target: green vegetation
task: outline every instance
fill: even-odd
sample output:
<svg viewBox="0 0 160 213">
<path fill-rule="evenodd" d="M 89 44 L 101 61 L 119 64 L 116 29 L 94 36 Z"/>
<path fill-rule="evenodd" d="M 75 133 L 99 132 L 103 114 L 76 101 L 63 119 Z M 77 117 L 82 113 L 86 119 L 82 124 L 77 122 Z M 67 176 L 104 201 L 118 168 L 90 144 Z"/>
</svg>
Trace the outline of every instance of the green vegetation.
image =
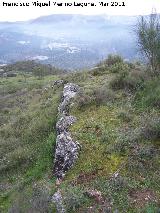
<svg viewBox="0 0 160 213">
<path fill-rule="evenodd" d="M 155 78 L 150 81 L 145 82 L 143 89 L 138 92 L 137 93 L 135 99 L 135 103 L 138 107 L 142 109 L 147 108 L 154 108 L 152 107 L 159 109 L 160 107 L 160 78 L 158 77 L 156 78 Z"/>
<path fill-rule="evenodd" d="M 140 17 L 136 27 L 136 30 L 138 45 L 141 51 L 147 59 L 152 70 L 154 74 L 159 74 L 160 66 L 160 17 L 158 14 L 154 13 L 153 13 L 149 16 L 144 16 Z"/>
<path fill-rule="evenodd" d="M 136 32 L 140 49 L 149 62 L 149 67 L 138 62 L 134 63 L 125 62 L 120 55 L 109 55 L 107 59 L 99 63 L 95 68 L 79 72 L 67 73 L 49 65 L 42 65 L 33 61 L 20 61 L 2 68 L 0 74 L 0 181 L 0 212 L 25 212 L 56 212 L 55 206 L 51 201 L 51 197 L 57 189 L 56 182 L 53 172 L 53 165 L 56 140 L 56 134 L 55 127 L 57 119 L 57 111 L 63 87 L 53 85 L 53 81 L 61 79 L 66 83 L 71 82 L 78 84 L 81 88 L 70 108 L 70 114 L 76 116 L 77 122 L 70 129 L 73 138 L 80 143 L 82 147 L 79 156 L 73 168 L 68 171 L 59 188 L 63 197 L 63 203 L 67 213 L 125 212 L 129 213 L 160 212 L 160 95 L 160 22 L 157 13 L 150 16 L 140 18 L 136 28 Z"/>
<path fill-rule="evenodd" d="M 114 212 L 114 211 L 135 213 L 139 212 L 158 212 L 160 208 L 160 162 L 159 158 L 160 150 L 160 91 L 159 76 L 153 76 L 145 66 L 137 63 L 127 63 L 119 56 L 114 56 L 110 55 L 105 61 L 98 64 L 96 68 L 88 71 L 64 74 L 60 76 L 56 75 L 49 75 L 38 78 L 28 74 L 26 78 L 18 73 L 17 77 L 0 78 L 0 123 L 1 127 L 0 134 L 1 140 L 0 144 L 1 164 L 0 170 L 1 176 L 1 212 L 55 212 L 55 207 L 50 201 L 50 197 L 56 189 L 55 184 L 55 179 L 52 173 L 55 142 L 56 134 L 55 129 L 55 125 L 57 118 L 57 109 L 63 87 L 51 87 L 53 80 L 62 79 L 66 82 L 70 82 L 77 83 L 81 88 L 72 105 L 70 114 L 77 117 L 77 121 L 70 129 L 72 135 L 82 146 L 79 158 L 74 166 L 66 175 L 60 187 L 64 200 L 64 204 L 68 213 L 92 212 Z M 96 190 L 101 193 L 101 197 L 92 197 L 87 194 L 87 190 Z"/>
<path fill-rule="evenodd" d="M 42 77 L 48 75 L 52 75 L 64 73 L 64 70 L 54 67 L 50 65 L 41 64 L 34 61 L 26 60 L 28 61 L 20 61 L 13 64 L 7 65 L 4 68 L 3 66 L 4 72 L 9 73 L 21 73 L 24 77 L 27 74 L 34 74 L 35 76 Z"/>
<path fill-rule="evenodd" d="M 87 212 L 90 208 L 92 212 L 100 212 L 107 211 L 108 207 L 112 209 L 111 212 L 115 210 L 119 210 L 119 212 L 158 212 L 160 207 L 160 189 L 159 185 L 160 179 L 160 163 L 159 159 L 160 149 L 160 139 L 159 82 L 159 77 L 153 77 L 151 73 L 142 65 L 125 63 L 119 56 L 113 56 L 113 63 L 107 63 L 108 59 L 100 63 L 96 69 L 86 72 L 71 74 L 64 76 L 65 80 L 77 83 L 81 86 L 81 90 L 75 99 L 75 104 L 71 109 L 71 113 L 77 117 L 78 121 L 70 129 L 74 138 L 79 141 L 82 146 L 81 152 L 76 164 L 67 174 L 61 188 L 63 195 L 68 194 L 66 208 L 68 212 Z M 89 189 L 94 189 L 100 191 L 104 202 L 101 202 L 89 197 L 84 193 Z M 120 64 L 116 72 L 111 69 L 115 68 L 117 63 Z M 109 61 L 112 61 L 112 56 L 109 56 Z"/>
<path fill-rule="evenodd" d="M 62 88 L 51 88 L 52 82 L 58 78 L 58 76 L 48 76 L 40 80 L 34 77 L 28 77 L 25 80 L 21 74 L 14 78 L 0 78 L 0 85 L 1 90 L 0 97 L 0 123 L 1 127 L 0 132 L 0 146 L 1 164 L 0 168 L 1 178 L 1 196 L 0 201 L 1 205 L 0 212 L 7 212 L 7 208 L 11 212 L 19 212 L 32 211 L 45 212 L 48 207 L 48 199 L 52 183 L 49 178 L 52 174 L 53 162 L 53 155 L 56 137 L 55 126 L 59 101 Z M 34 195 L 37 191 L 41 191 L 38 195 Z M 30 200 L 33 200 L 32 204 L 30 204 Z M 40 202 L 42 206 L 38 207 Z M 47 189 L 47 184 L 49 185 Z"/>
</svg>

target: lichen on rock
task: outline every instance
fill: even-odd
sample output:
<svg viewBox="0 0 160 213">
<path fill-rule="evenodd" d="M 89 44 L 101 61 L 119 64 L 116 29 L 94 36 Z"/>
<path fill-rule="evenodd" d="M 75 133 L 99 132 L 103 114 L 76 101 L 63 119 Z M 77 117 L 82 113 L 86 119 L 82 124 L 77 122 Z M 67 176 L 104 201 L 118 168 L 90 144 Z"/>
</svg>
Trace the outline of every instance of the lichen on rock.
<svg viewBox="0 0 160 213">
<path fill-rule="evenodd" d="M 62 100 L 58 108 L 59 116 L 59 120 L 57 121 L 56 128 L 57 133 L 56 144 L 55 158 L 54 167 L 54 175 L 56 176 L 58 185 L 61 183 L 63 178 L 68 170 L 73 166 L 75 162 L 78 157 L 80 146 L 78 142 L 73 139 L 70 132 L 69 133 L 69 128 L 72 124 L 76 122 L 76 117 L 69 115 L 69 108 L 72 100 L 79 90 L 79 86 L 72 83 L 69 83 L 64 86 Z M 65 211 L 64 207 L 63 206 L 63 199 L 59 189 L 58 190 L 52 197 L 52 202 L 54 202 L 56 206 L 56 209 L 57 213 L 64 213 Z"/>
<path fill-rule="evenodd" d="M 72 116 L 62 116 L 58 121 L 56 125 L 56 129 L 58 134 L 60 134 L 65 131 L 68 131 L 69 126 L 76 122 L 77 118 L 76 120 L 76 117 Z"/>
<path fill-rule="evenodd" d="M 59 120 L 57 121 L 56 128 L 57 132 L 56 147 L 55 157 L 54 170 L 54 175 L 55 175 L 57 179 L 62 179 L 65 175 L 65 174 L 73 165 L 78 157 L 78 152 L 80 148 L 79 144 L 77 141 L 73 140 L 70 132 L 69 131 L 69 126 L 76 122 L 76 118 L 73 116 L 69 115 L 69 107 L 73 98 L 77 93 L 79 89 L 78 85 L 71 83 L 67 83 L 64 87 L 62 99 L 58 109 L 59 113 Z"/>
<path fill-rule="evenodd" d="M 58 109 L 60 115 L 68 115 L 69 113 L 69 107 L 71 103 L 71 99 L 75 97 L 75 96 L 79 90 L 79 86 L 75 84 L 71 83 L 67 83 L 64 87 L 62 99 L 62 101 L 59 106 Z"/>
<path fill-rule="evenodd" d="M 75 161 L 78 157 L 78 153 L 79 147 L 77 143 L 72 138 L 69 132 L 64 132 L 57 136 L 57 140 L 56 143 L 57 143 L 56 152 L 55 160 L 54 171 L 55 176 L 59 179 L 63 178 L 66 172 L 71 168 Z"/>
</svg>

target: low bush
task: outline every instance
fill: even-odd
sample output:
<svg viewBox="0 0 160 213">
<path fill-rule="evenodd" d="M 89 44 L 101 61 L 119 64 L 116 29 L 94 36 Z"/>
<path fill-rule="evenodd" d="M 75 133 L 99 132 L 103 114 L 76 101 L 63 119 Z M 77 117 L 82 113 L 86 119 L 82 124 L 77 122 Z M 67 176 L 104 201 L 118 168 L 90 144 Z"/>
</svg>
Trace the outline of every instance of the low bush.
<svg viewBox="0 0 160 213">
<path fill-rule="evenodd" d="M 108 68 L 111 73 L 117 73 L 128 72 L 129 71 L 129 67 L 126 63 L 118 62 L 120 63 L 116 63 L 111 66 Z"/>
<path fill-rule="evenodd" d="M 154 107 L 159 109 L 160 107 L 160 79 L 159 78 L 153 79 L 152 79 L 144 83 L 143 90 L 141 90 L 138 92 L 136 94 L 134 101 L 134 105 L 139 109 L 151 108 Z"/>
<path fill-rule="evenodd" d="M 82 110 L 83 109 L 84 111 L 85 107 L 86 107 L 94 103 L 94 97 L 92 92 L 90 90 L 88 93 L 83 90 L 80 90 L 75 99 L 75 104 L 77 108 Z"/>
<path fill-rule="evenodd" d="M 75 99 L 75 103 L 77 108 L 83 110 L 85 109 L 85 107 L 95 104 L 97 105 L 101 105 L 109 103 L 113 103 L 113 102 L 116 98 L 115 92 L 110 89 L 109 89 L 105 86 L 103 87 L 95 88 L 95 89 L 87 91 L 81 90 L 78 94 Z"/>
<path fill-rule="evenodd" d="M 67 212 L 74 211 L 72 212 L 76 212 L 76 208 L 77 209 L 80 207 L 84 206 L 88 201 L 87 195 L 86 197 L 85 195 L 85 191 L 79 187 L 72 187 L 70 186 L 69 188 L 64 191 L 64 201 L 65 207 L 67 210 Z"/>
<path fill-rule="evenodd" d="M 98 67 L 93 67 L 95 68 L 91 69 L 89 73 L 93 76 L 98 76 L 102 75 L 107 71 L 107 67 L 104 65 L 102 65 Z"/>
<path fill-rule="evenodd" d="M 108 66 L 111 66 L 115 64 L 118 64 L 123 63 L 123 58 L 121 56 L 117 55 L 109 54 L 106 60 L 105 60 L 100 63 L 101 64 L 99 65 L 104 64 Z"/>
<path fill-rule="evenodd" d="M 132 119 L 132 115 L 127 111 L 121 110 L 118 114 L 118 118 L 125 122 L 130 122 Z"/>
<path fill-rule="evenodd" d="M 139 144 L 142 140 L 141 130 L 140 128 L 132 129 L 134 128 L 130 128 L 128 129 L 118 129 L 117 133 L 117 137 L 115 142 L 111 148 L 110 147 L 111 151 L 110 149 L 111 152 L 119 153 L 121 155 L 126 155 L 130 149 L 134 148 L 137 145 L 135 144 Z"/>
<path fill-rule="evenodd" d="M 100 140 L 102 143 L 106 143 L 106 144 L 110 142 L 110 137 L 111 137 L 109 133 L 110 132 L 104 131 L 106 132 L 102 132 L 102 134 Z"/>
<path fill-rule="evenodd" d="M 118 73 L 128 71 L 130 70 L 130 68 L 128 64 L 124 62 L 122 57 L 118 55 L 109 55 L 107 59 L 99 63 L 95 69 L 93 69 L 92 74 L 94 75 L 98 75 L 102 74 L 107 71 L 111 73 Z"/>
<path fill-rule="evenodd" d="M 110 85 L 110 87 L 115 90 L 125 89 L 126 90 L 130 92 L 133 92 L 143 87 L 144 80 L 144 76 L 142 75 L 136 75 L 134 71 L 130 72 L 126 71 L 124 71 L 119 73 L 111 80 Z"/>
<path fill-rule="evenodd" d="M 25 147 L 26 148 L 20 147 L 17 148 L 13 151 L 12 151 L 5 156 L 2 160 L 1 164 L 0 169 L 1 174 L 3 175 L 3 173 L 7 172 L 13 169 L 15 169 L 16 170 L 17 168 L 22 166 L 23 164 L 23 168 L 27 166 L 32 162 L 33 164 L 34 154 L 34 150 L 30 150 L 29 148 Z"/>
<path fill-rule="evenodd" d="M 65 83 L 69 83 L 67 82 L 71 83 L 69 82 L 80 84 L 78 83 L 84 82 L 88 79 L 90 75 L 89 74 L 89 73 L 84 70 L 85 71 L 81 71 L 80 73 L 80 71 L 68 73 L 67 75 L 63 75 L 61 79 L 64 80 Z"/>
<path fill-rule="evenodd" d="M 10 213 L 31 212 L 37 213 L 52 212 L 51 208 L 51 204 L 50 200 L 49 193 L 46 189 L 39 188 L 34 186 L 32 192 L 27 194 L 26 192 L 22 191 L 20 197 L 16 197 L 16 199 L 12 205 L 9 209 L 8 212 Z"/>
<path fill-rule="evenodd" d="M 160 139 L 160 119 L 159 117 L 149 116 L 145 118 L 143 118 L 143 127 L 141 129 L 141 135 L 142 135 L 144 139 L 151 140 L 155 140 Z"/>
<path fill-rule="evenodd" d="M 160 139 L 160 119 L 156 116 L 152 115 L 148 116 L 149 115 L 144 115 L 143 120 L 142 118 L 140 126 L 134 129 L 135 128 L 130 128 L 127 130 L 119 129 L 117 132 L 117 137 L 115 142 L 110 148 L 110 152 L 114 153 L 112 152 L 118 153 L 121 155 L 125 155 L 132 151 L 133 150 L 137 150 L 137 154 L 139 157 L 145 155 L 144 157 L 150 156 L 153 154 L 152 150 L 152 143 L 153 145 L 155 140 L 156 141 Z M 142 146 L 145 148 L 140 149 L 140 148 L 145 142 L 146 147 Z"/>
<path fill-rule="evenodd" d="M 128 159 L 126 163 L 126 166 L 129 172 L 138 173 L 144 176 L 148 175 L 148 173 L 152 173 L 151 174 L 158 170 L 159 166 L 159 162 L 157 161 L 159 154 L 159 153 L 152 145 L 148 145 L 148 144 L 146 145 L 140 145 L 136 147 L 138 148 L 133 149 L 129 156 L 128 155 Z"/>
<path fill-rule="evenodd" d="M 113 102 L 116 98 L 116 97 L 115 93 L 111 90 L 104 86 L 105 87 L 101 87 L 94 90 L 93 92 L 95 100 L 95 102 L 97 105 L 106 104 L 108 102 Z"/>
</svg>

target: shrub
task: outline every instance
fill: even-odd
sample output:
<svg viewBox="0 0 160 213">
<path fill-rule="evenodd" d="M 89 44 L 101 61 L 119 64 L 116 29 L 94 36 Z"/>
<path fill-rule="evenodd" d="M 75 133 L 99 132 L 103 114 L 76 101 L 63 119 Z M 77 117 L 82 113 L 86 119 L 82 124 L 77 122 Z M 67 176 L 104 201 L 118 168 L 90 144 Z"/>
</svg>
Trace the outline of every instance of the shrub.
<svg viewBox="0 0 160 213">
<path fill-rule="evenodd" d="M 75 103 L 77 108 L 79 109 L 83 109 L 83 108 L 88 106 L 94 103 L 94 98 L 92 92 L 90 92 L 88 93 L 82 90 L 80 91 L 79 91 L 75 99 Z"/>
<path fill-rule="evenodd" d="M 95 89 L 93 93 L 94 93 L 95 101 L 97 105 L 105 104 L 105 103 L 109 102 L 113 102 L 116 98 L 116 97 L 115 93 L 111 90 L 105 87 L 101 87 L 96 89 Z"/>
<path fill-rule="evenodd" d="M 144 139 L 153 140 L 160 139 L 160 118 L 158 117 L 151 116 L 153 117 L 148 116 L 150 117 L 144 118 L 143 123 L 144 123 L 142 128 L 141 129 L 141 133 Z"/>
<path fill-rule="evenodd" d="M 109 54 L 107 59 L 102 62 L 102 63 L 107 65 L 110 66 L 115 65 L 113 64 L 118 64 L 123 63 L 123 58 L 121 56 L 117 55 Z"/>
<path fill-rule="evenodd" d="M 138 152 L 138 156 L 141 156 L 145 155 L 146 157 L 152 154 L 152 147 L 150 147 L 151 144 L 150 141 L 156 141 L 160 139 L 160 120 L 157 116 L 153 115 L 147 116 L 144 115 L 143 119 L 140 126 L 134 129 L 131 128 L 127 130 L 125 129 L 119 129 L 117 135 L 116 142 L 110 148 L 110 152 L 120 153 L 122 155 L 126 154 L 130 150 L 137 150 Z M 145 141 L 145 145 L 146 144 L 150 146 L 148 148 L 147 146 L 140 149 L 140 147 Z M 147 141 L 148 139 L 148 143 Z"/>
<path fill-rule="evenodd" d="M 122 75 L 118 75 L 114 77 L 110 82 L 110 87 L 114 90 L 124 89 L 126 87 L 125 82 L 125 77 Z"/>
<path fill-rule="evenodd" d="M 12 205 L 9 209 L 8 212 L 11 213 L 30 212 L 38 212 L 36 213 L 52 212 L 51 207 L 50 199 L 49 196 L 49 192 L 44 189 L 36 187 L 34 187 L 31 195 L 23 191 L 21 192 L 21 196 L 16 198 L 16 199 Z"/>
<path fill-rule="evenodd" d="M 130 122 L 132 119 L 132 117 L 130 113 L 126 111 L 122 110 L 121 110 L 118 115 L 118 118 L 125 122 Z"/>
<path fill-rule="evenodd" d="M 102 143 L 109 143 L 110 141 L 110 136 L 108 132 L 103 132 L 101 137 L 100 140 Z"/>
<path fill-rule="evenodd" d="M 62 76 L 61 80 L 62 79 L 65 83 L 71 82 L 79 84 L 81 82 L 87 81 L 85 80 L 88 79 L 89 75 L 89 73 L 84 70 L 85 71 L 81 71 L 80 73 L 80 71 L 68 73 L 67 75 Z"/>
<path fill-rule="evenodd" d="M 0 167 L 0 171 L 2 175 L 3 176 L 6 172 L 11 171 L 14 169 L 15 170 L 23 165 L 23 169 L 31 163 L 33 163 L 34 157 L 34 151 L 30 150 L 27 148 L 18 147 L 18 148 L 11 152 L 6 155 L 2 160 L 1 166 Z"/>
<path fill-rule="evenodd" d="M 116 63 L 109 67 L 109 71 L 112 73 L 121 73 L 124 72 L 122 73 L 127 72 L 129 71 L 129 66 L 126 64 L 121 62 L 117 62 L 119 63 Z"/>
<path fill-rule="evenodd" d="M 111 149 L 110 151 L 112 152 L 119 153 L 122 155 L 125 155 L 128 151 L 130 149 L 134 148 L 136 144 L 139 144 L 141 142 L 142 138 L 141 133 L 141 129 L 139 128 L 135 128 L 137 129 L 127 129 L 129 130 L 123 129 L 119 129 L 118 131 L 117 138 L 115 143 Z"/>
<path fill-rule="evenodd" d="M 94 67 L 94 68 L 90 70 L 91 75 L 95 76 L 102 75 L 106 72 L 104 71 L 107 71 L 107 67 L 104 65 L 102 65 L 98 67 Z"/>
<path fill-rule="evenodd" d="M 146 82 L 145 83 L 143 87 L 143 90 L 140 90 L 136 95 L 134 100 L 134 104 L 136 107 L 141 109 L 154 107 L 156 108 L 160 108 L 160 89 L 159 78 L 155 79 L 153 79 Z"/>
<path fill-rule="evenodd" d="M 159 152 L 152 146 L 147 144 L 148 145 L 138 145 L 134 150 L 133 148 L 132 153 L 129 157 L 126 165 L 129 171 L 141 174 L 144 176 L 144 175 L 148 175 L 149 172 L 153 173 L 159 169 L 159 164 L 157 160 L 158 156 L 159 156 Z"/>
<path fill-rule="evenodd" d="M 153 147 L 145 146 L 147 147 L 140 147 L 136 155 L 136 157 L 137 157 L 141 160 L 151 160 L 155 155 L 155 151 Z"/>
<path fill-rule="evenodd" d="M 121 56 L 117 55 L 109 55 L 107 59 L 101 62 L 92 70 L 92 74 L 95 75 L 100 75 L 100 74 L 105 72 L 107 71 L 113 73 L 117 73 L 128 72 L 130 70 L 130 66 L 126 63 L 123 60 Z"/>
<path fill-rule="evenodd" d="M 138 20 L 136 27 L 136 32 L 138 47 L 139 45 L 140 50 L 148 60 L 149 63 L 154 74 L 159 74 L 160 62 L 160 16 L 157 14 L 152 13 L 150 16 L 141 16 Z"/>
<path fill-rule="evenodd" d="M 130 92 L 134 92 L 135 91 L 138 89 L 143 87 L 144 78 L 143 74 L 141 77 L 141 75 L 137 76 L 139 75 L 134 75 L 134 71 L 130 72 L 125 71 L 123 72 L 122 72 L 116 75 L 110 83 L 110 87 L 115 90 L 124 89 Z"/>
<path fill-rule="evenodd" d="M 88 200 L 88 199 L 85 195 L 84 190 L 77 187 L 71 187 L 71 186 L 67 188 L 64 193 L 64 202 L 65 206 L 68 211 L 67 212 L 73 211 L 76 212 L 76 209 L 84 205 Z"/>
</svg>

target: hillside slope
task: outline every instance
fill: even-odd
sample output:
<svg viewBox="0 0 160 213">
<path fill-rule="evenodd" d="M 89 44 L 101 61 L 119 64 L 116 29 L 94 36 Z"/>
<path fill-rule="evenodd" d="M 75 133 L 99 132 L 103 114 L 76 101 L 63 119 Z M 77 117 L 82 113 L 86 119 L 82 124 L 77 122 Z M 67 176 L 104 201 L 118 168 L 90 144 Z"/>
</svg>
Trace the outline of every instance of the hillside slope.
<svg viewBox="0 0 160 213">
<path fill-rule="evenodd" d="M 79 85 L 80 89 L 78 95 L 74 98 L 73 103 L 70 107 L 70 114 L 76 117 L 77 121 L 69 130 L 75 140 L 79 142 L 82 147 L 78 159 L 73 168 L 68 171 L 59 188 L 63 197 L 63 203 L 67 212 L 77 213 L 84 212 L 149 212 L 158 212 L 160 204 L 160 162 L 159 158 L 160 132 L 160 94 L 159 77 L 154 77 L 143 65 L 125 63 L 118 56 L 100 63 L 96 68 L 88 71 L 52 76 L 48 76 L 43 79 L 39 80 L 30 76 L 24 85 L 22 76 L 17 76 L 14 80 L 6 79 L 1 79 L 1 88 L 3 88 L 1 95 L 1 116 L 4 120 L 1 125 L 1 153 L 3 157 L 1 172 L 1 186 L 3 190 L 2 197 L 2 212 L 55 212 L 55 206 L 51 201 L 51 197 L 57 189 L 54 175 L 52 169 L 56 135 L 55 130 L 55 123 L 57 119 L 57 108 L 60 102 L 60 97 L 63 87 L 45 87 L 42 85 L 52 84 L 52 80 L 61 79 L 67 82 L 71 82 Z M 6 95 L 9 84 L 12 88 L 14 83 L 17 89 Z M 24 87 L 26 92 L 21 97 L 17 91 L 23 92 Z"/>
<path fill-rule="evenodd" d="M 57 109 L 60 98 L 61 88 L 52 89 L 51 87 L 53 82 L 59 77 L 57 76 L 48 76 L 41 79 L 29 75 L 29 76 L 18 75 L 17 77 L 7 78 L 0 78 L 0 157 L 1 164 L 0 169 L 1 176 L 0 179 L 1 184 L 0 185 L 1 192 L 0 201 L 0 212 L 27 212 L 25 211 L 34 212 L 36 211 L 41 212 L 46 212 L 48 208 L 49 190 L 47 187 L 52 184 L 50 179 L 53 165 L 53 147 L 55 142 L 56 134 L 54 128 L 53 128 L 55 124 L 57 115 Z"/>
<path fill-rule="evenodd" d="M 77 84 L 82 88 L 75 100 L 75 104 L 71 108 L 71 114 L 77 118 L 77 121 L 70 129 L 74 139 L 80 143 L 82 147 L 80 155 L 73 169 L 69 171 L 64 179 L 60 188 L 61 192 L 64 197 L 64 205 L 68 212 L 112 212 L 116 211 L 121 212 L 158 212 L 160 201 L 160 186 L 159 188 L 160 176 L 159 146 L 160 138 L 160 113 L 159 108 L 160 94 L 159 77 L 153 77 L 147 72 L 146 68 L 140 65 L 127 64 L 115 58 L 111 64 L 109 60 L 99 65 L 99 67 L 88 72 L 77 73 L 66 77 L 69 82 L 73 82 Z"/>
</svg>

